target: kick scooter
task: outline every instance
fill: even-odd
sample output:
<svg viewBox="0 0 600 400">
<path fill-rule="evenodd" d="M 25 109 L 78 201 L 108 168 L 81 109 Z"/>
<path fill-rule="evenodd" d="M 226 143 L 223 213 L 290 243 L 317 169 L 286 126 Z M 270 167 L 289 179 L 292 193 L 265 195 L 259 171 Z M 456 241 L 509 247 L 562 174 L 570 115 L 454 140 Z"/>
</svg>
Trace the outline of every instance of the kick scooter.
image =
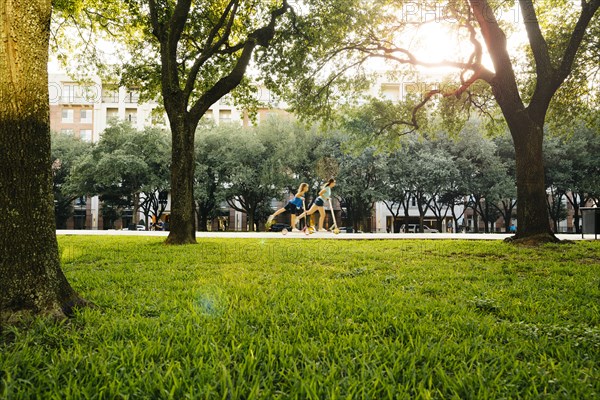
<svg viewBox="0 0 600 400">
<path fill-rule="evenodd" d="M 334 208 L 333 210 L 331 199 L 328 199 L 329 206 L 331 213 L 333 221 L 333 228 L 331 231 L 336 235 L 340 233 L 340 231 L 337 225 L 336 218 L 335 220 Z"/>
</svg>

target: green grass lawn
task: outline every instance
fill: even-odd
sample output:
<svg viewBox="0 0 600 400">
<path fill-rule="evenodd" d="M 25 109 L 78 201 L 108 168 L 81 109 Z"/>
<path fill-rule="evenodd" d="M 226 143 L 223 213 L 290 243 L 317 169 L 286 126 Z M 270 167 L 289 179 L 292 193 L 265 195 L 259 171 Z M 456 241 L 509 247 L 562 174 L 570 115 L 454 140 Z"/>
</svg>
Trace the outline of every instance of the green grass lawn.
<svg viewBox="0 0 600 400">
<path fill-rule="evenodd" d="M 220 239 L 202 240 L 195 246 L 166 247 L 160 238 L 67 236 L 59 238 L 63 268 L 74 288 L 98 306 L 60 324 L 38 321 L 26 330 L 9 329 L 0 340 L 0 399 L 114 399 L 118 398 L 179 399 L 483 399 L 534 398 L 590 399 L 600 397 L 600 241 L 526 248 L 495 241 L 369 241 Z"/>
</svg>

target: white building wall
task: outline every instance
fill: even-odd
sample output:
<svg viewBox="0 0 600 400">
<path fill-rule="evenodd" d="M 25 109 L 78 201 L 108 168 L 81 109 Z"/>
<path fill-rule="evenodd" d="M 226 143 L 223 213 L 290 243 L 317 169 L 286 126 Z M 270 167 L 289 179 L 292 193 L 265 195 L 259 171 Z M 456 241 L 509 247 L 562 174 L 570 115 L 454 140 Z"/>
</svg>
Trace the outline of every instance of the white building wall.
<svg viewBox="0 0 600 400">
<path fill-rule="evenodd" d="M 392 217 L 392 214 L 387 207 L 384 202 L 377 202 L 375 205 L 375 218 L 376 222 L 375 227 L 376 232 L 381 233 L 387 232 L 388 228 L 387 221 L 388 217 Z M 429 209 L 425 216 L 425 220 L 426 224 L 433 228 L 436 228 L 435 222 L 436 220 L 435 216 Z M 409 208 L 409 218 L 419 218 L 419 212 L 417 207 L 412 204 Z M 456 215 L 461 215 L 465 206 L 460 206 L 455 206 L 454 209 Z M 448 227 L 444 221 L 441 231 L 446 232 Z M 404 209 L 401 207 L 399 218 L 404 218 Z M 452 213 L 449 211 L 445 219 L 452 220 Z M 454 225 L 452 229 L 455 229 Z"/>
</svg>

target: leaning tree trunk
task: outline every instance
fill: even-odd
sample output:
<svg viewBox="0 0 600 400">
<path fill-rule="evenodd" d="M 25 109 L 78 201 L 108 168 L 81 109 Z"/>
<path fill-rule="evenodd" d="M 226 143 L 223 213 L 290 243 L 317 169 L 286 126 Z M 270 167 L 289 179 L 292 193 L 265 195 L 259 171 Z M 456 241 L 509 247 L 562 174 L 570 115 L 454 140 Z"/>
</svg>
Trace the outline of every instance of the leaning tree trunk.
<svg viewBox="0 0 600 400">
<path fill-rule="evenodd" d="M 185 117 L 185 112 L 180 112 L 175 115 L 169 115 L 172 137 L 171 193 L 170 233 L 165 243 L 170 244 L 197 244 L 195 233 L 195 216 L 194 183 L 195 160 L 194 149 L 195 126 L 188 123 Z"/>
<path fill-rule="evenodd" d="M 61 270 L 55 228 L 50 151 L 49 103 L 47 69 L 51 0 L 10 0 L 4 2 L 0 17 L 0 145 L 2 150 L 0 161 L 0 317 L 6 318 L 21 312 L 62 316 L 70 314 L 73 307 L 85 303 L 71 287 Z"/>
</svg>

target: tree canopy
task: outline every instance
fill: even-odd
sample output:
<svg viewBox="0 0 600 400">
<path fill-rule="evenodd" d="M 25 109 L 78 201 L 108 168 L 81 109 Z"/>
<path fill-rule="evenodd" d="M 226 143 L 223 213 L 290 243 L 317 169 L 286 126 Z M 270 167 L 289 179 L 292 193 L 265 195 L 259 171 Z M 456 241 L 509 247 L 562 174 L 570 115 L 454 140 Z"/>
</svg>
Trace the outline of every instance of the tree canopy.
<svg viewBox="0 0 600 400">
<path fill-rule="evenodd" d="M 349 82 L 355 83 L 354 87 L 364 88 L 367 76 L 367 63 L 374 59 L 380 59 L 398 67 L 399 74 L 424 68 L 431 69 L 443 67 L 453 70 L 452 80 L 444 78 L 404 96 L 407 101 L 387 125 L 403 125 L 410 131 L 420 128 L 427 104 L 439 104 L 437 115 L 443 117 L 453 116 L 452 110 L 477 110 L 492 117 L 499 109 L 511 133 L 515 150 L 519 227 L 517 238 L 538 238 L 542 240 L 555 240 L 550 232 L 545 204 L 546 198 L 543 167 L 542 146 L 547 115 L 559 115 L 552 105 L 560 89 L 573 106 L 565 109 L 577 110 L 583 104 L 593 104 L 598 95 L 596 85 L 598 65 L 598 53 L 594 34 L 600 24 L 597 11 L 600 6 L 600 0 L 584 0 L 576 5 L 568 2 L 533 2 L 529 0 L 501 3 L 485 0 L 474 0 L 436 4 L 432 11 L 429 4 L 409 4 L 391 1 L 366 2 L 348 0 L 333 8 L 303 15 L 297 23 L 302 34 L 295 35 L 295 46 L 282 44 L 275 48 L 293 62 L 297 75 L 286 75 L 279 57 L 273 57 L 269 74 L 270 82 L 288 82 L 279 90 L 290 98 L 295 108 L 310 115 L 327 115 L 340 99 L 340 92 L 348 93 Z M 451 28 L 447 35 L 438 33 L 438 41 L 447 36 L 455 39 L 458 49 L 446 59 L 431 59 L 417 53 L 415 36 L 432 24 Z M 507 47 L 507 33 L 516 28 L 509 23 L 515 21 L 522 24 L 527 35 L 527 51 L 514 50 Z M 509 14 L 520 17 L 511 21 L 501 17 Z"/>
</svg>

